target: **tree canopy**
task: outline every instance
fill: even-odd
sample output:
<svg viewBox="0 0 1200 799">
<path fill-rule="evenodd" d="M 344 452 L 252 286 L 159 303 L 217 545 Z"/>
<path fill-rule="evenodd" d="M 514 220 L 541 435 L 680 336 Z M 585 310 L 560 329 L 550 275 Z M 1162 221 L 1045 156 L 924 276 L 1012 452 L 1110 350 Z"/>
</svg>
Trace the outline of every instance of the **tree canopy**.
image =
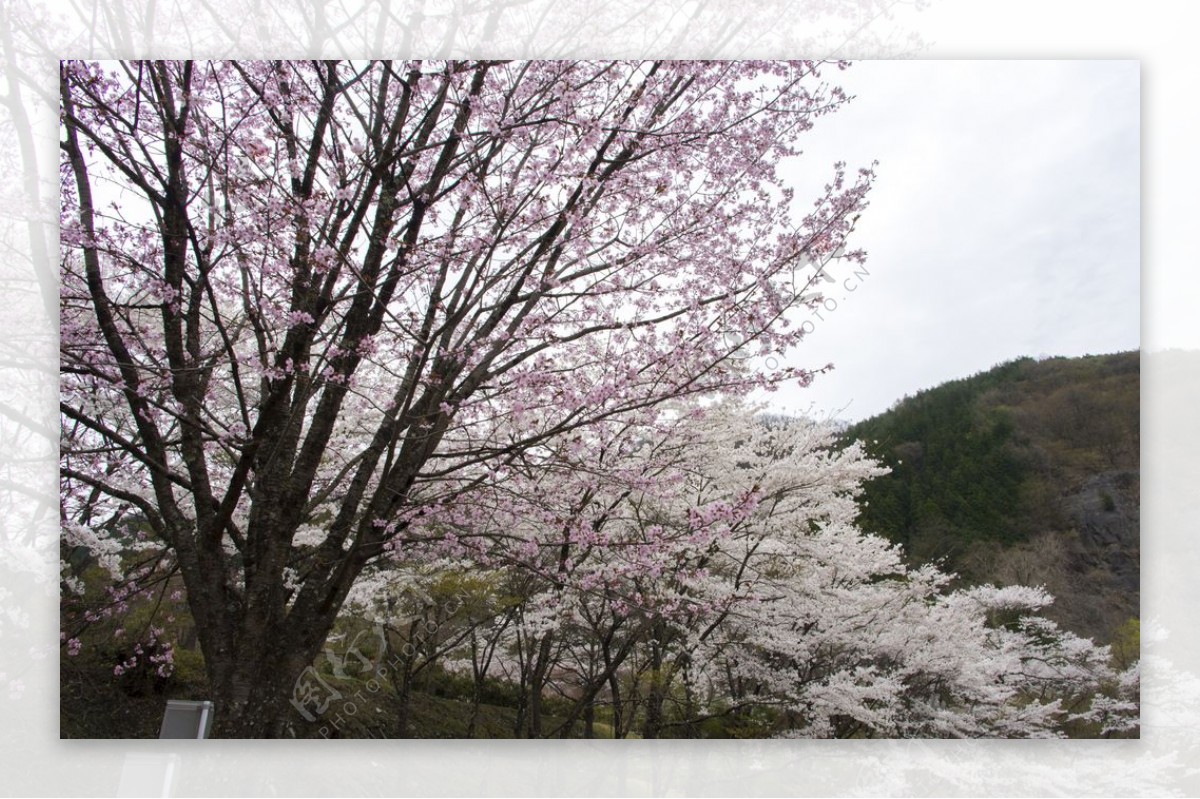
<svg viewBox="0 0 1200 799">
<path fill-rule="evenodd" d="M 438 514 L 453 512 L 462 497 L 532 456 L 604 440 L 613 426 L 653 422 L 668 402 L 720 393 L 730 395 L 812 377 L 803 369 L 750 370 L 739 354 L 779 351 L 801 340 L 788 314 L 812 302 L 805 266 L 834 257 L 863 258 L 844 247 L 874 175 L 836 165 L 816 202 L 802 208 L 778 172 L 813 122 L 847 100 L 820 72 L 839 66 L 802 62 L 64 62 L 61 67 L 62 189 L 61 394 L 63 525 L 82 540 L 130 529 L 156 543 L 184 580 L 218 706 L 222 735 L 276 734 L 288 690 L 318 650 L 354 582 L 368 563 L 425 537 Z"/>
</svg>

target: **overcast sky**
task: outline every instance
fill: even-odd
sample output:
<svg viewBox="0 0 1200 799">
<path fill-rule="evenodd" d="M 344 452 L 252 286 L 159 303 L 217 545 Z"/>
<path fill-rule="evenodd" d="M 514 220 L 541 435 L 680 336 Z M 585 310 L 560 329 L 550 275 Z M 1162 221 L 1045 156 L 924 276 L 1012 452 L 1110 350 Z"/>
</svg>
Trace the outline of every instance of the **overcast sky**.
<svg viewBox="0 0 1200 799">
<path fill-rule="evenodd" d="M 851 168 L 879 160 L 870 207 L 858 223 L 855 244 L 868 250 L 867 274 L 855 276 L 849 264 L 831 269 L 838 282 L 822 287 L 836 308 L 812 318 L 813 332 L 787 361 L 811 367 L 833 362 L 835 369 L 804 390 L 784 390 L 767 398 L 773 409 L 856 421 L 882 411 L 903 396 L 1020 356 L 1097 354 L 1139 348 L 1139 64 L 1131 61 L 879 61 L 855 63 L 848 71 L 826 74 L 856 98 L 837 114 L 821 119 L 807 136 L 805 155 L 796 165 L 795 182 L 814 198 L 835 160 L 845 160 Z"/>
</svg>

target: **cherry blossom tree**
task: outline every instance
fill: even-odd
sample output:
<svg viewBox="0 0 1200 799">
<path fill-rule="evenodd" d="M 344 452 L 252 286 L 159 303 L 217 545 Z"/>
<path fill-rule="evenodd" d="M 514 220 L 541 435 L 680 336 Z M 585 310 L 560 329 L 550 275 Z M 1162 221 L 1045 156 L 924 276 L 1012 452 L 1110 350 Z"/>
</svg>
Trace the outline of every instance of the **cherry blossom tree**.
<svg viewBox="0 0 1200 799">
<path fill-rule="evenodd" d="M 885 471 L 857 446 L 839 447 L 833 426 L 798 420 L 765 419 L 727 404 L 680 416 L 672 423 L 624 437 L 613 430 L 603 470 L 596 455 L 557 472 L 546 465 L 529 474 L 536 482 L 508 478 L 490 487 L 515 489 L 511 516 L 463 511 L 454 529 L 479 538 L 454 544 L 463 554 L 483 543 L 477 561 L 518 565 L 519 572 L 537 578 L 516 605 L 516 622 L 502 627 L 499 669 L 522 693 L 516 733 L 531 737 L 570 735 L 596 704 L 608 704 L 616 735 L 629 733 L 637 717 L 643 738 L 697 733 L 707 720 L 756 734 L 810 737 L 1057 737 L 1088 724 L 1100 735 L 1136 728 L 1136 669 L 1118 675 L 1108 649 L 1064 631 L 1038 613 L 1053 600 L 1042 588 L 981 586 L 950 590 L 951 577 L 932 566 L 908 567 L 899 547 L 856 528 L 857 496 L 864 481 Z M 542 725 L 540 702 L 544 693 L 570 702 L 554 725 Z M 506 535 L 487 534 L 486 524 L 497 524 Z"/>
<path fill-rule="evenodd" d="M 660 516 L 660 525 L 712 531 L 702 564 L 684 589 L 690 613 L 667 615 L 649 645 L 664 684 L 649 698 L 661 706 L 671 680 L 686 683 L 675 724 L 690 725 L 700 716 L 751 717 L 760 709 L 759 733 L 807 737 L 1060 737 L 1071 724 L 1100 721 L 1114 731 L 1130 723 L 1129 687 L 1134 678 L 1115 673 L 1108 649 L 1061 629 L 1037 613 L 1053 600 L 1042 588 L 981 586 L 949 590 L 951 577 L 931 565 L 909 568 L 899 547 L 856 527 L 857 497 L 863 481 L 884 471 L 856 445 L 838 449 L 833 426 L 798 420 L 766 422 L 743 413 L 710 413 L 692 444 L 700 450 L 682 490 Z M 647 732 L 659 733 L 667 713 L 647 707 Z"/>
<path fill-rule="evenodd" d="M 61 316 L 62 517 L 85 542 L 119 527 L 141 530 L 183 578 L 217 706 L 217 734 L 242 737 L 279 735 L 296 680 L 319 651 L 349 592 L 366 567 L 441 534 L 461 503 L 541 450 L 592 447 L 611 423 L 654 423 L 669 401 L 718 394 L 737 395 L 813 376 L 797 367 L 752 371 L 742 356 L 787 350 L 803 337 L 792 315 L 814 299 L 806 266 L 837 256 L 861 260 L 863 253 L 844 249 L 874 176 L 835 165 L 815 203 L 800 205 L 779 172 L 815 121 L 847 100 L 821 76 L 842 66 L 800 62 L 194 62 L 62 63 L 61 74 L 62 277 Z"/>
</svg>

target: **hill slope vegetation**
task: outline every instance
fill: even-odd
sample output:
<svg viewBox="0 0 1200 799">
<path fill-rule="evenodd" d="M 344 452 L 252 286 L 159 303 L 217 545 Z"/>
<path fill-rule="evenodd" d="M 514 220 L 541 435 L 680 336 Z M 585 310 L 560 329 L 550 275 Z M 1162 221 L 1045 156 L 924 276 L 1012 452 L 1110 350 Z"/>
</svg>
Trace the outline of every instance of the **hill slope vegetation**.
<svg viewBox="0 0 1200 799">
<path fill-rule="evenodd" d="M 1071 358 L 1019 359 L 964 379 L 952 381 L 899 401 L 888 411 L 847 428 L 845 440 L 864 440 L 869 452 L 892 470 L 867 484 L 863 497 L 861 525 L 903 545 L 913 562 L 941 561 L 965 581 L 1044 585 L 1058 598 L 1051 616 L 1076 632 L 1110 642 L 1119 638 L 1119 630 L 1139 613 L 1139 352 Z"/>
</svg>

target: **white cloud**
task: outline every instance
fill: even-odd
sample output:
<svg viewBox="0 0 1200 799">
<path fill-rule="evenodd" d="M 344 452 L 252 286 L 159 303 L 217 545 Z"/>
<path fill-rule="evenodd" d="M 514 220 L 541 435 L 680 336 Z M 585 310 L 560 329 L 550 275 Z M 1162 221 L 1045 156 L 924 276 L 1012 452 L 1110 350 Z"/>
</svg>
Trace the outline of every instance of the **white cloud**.
<svg viewBox="0 0 1200 799">
<path fill-rule="evenodd" d="M 836 370 L 804 391 L 783 391 L 771 400 L 787 410 L 858 419 L 882 411 L 902 396 L 1021 355 L 1077 355 L 1139 348 L 1139 68 L 1133 61 L 862 61 L 836 77 L 856 99 L 838 114 L 821 120 L 809 135 L 804 158 L 792 174 L 812 191 L 834 160 L 846 160 L 852 168 L 880 160 L 871 207 L 860 221 L 858 243 L 869 249 L 868 276 L 826 290 L 839 306 L 817 323 L 809 341 L 791 356 L 806 367 L 833 362 Z"/>
</svg>

